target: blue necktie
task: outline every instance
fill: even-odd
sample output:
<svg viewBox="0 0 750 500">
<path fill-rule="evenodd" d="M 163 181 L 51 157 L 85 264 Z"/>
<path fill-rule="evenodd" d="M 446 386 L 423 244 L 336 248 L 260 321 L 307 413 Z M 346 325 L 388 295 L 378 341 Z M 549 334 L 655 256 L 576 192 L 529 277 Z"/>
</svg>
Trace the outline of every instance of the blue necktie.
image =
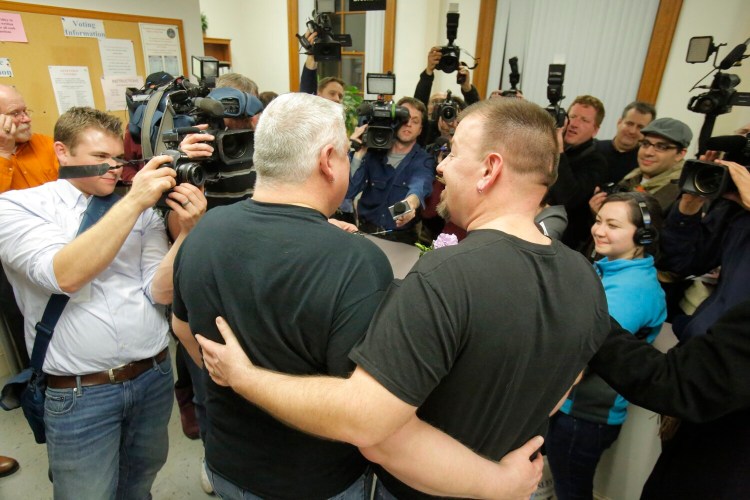
<svg viewBox="0 0 750 500">
<path fill-rule="evenodd" d="M 78 234 L 82 233 L 95 223 L 120 199 L 119 195 L 113 193 L 105 197 L 92 196 L 90 201 L 83 215 L 79 229 Z"/>
</svg>

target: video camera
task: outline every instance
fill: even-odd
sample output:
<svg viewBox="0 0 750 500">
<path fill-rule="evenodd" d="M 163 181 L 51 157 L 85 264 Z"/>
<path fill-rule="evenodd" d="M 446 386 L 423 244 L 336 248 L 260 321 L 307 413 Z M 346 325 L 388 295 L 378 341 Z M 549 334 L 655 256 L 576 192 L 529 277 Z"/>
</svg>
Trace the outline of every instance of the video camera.
<svg viewBox="0 0 750 500">
<path fill-rule="evenodd" d="M 738 191 L 732 179 L 727 167 L 721 164 L 692 159 L 685 162 L 679 181 L 679 186 L 682 191 L 688 193 L 702 196 L 711 199 L 715 199 L 728 192 Z M 750 169 L 747 165 L 745 168 Z"/>
<path fill-rule="evenodd" d="M 694 160 L 686 160 L 679 182 L 679 186 L 682 191 L 706 197 L 712 199 L 716 198 L 727 192 L 736 191 L 736 187 L 726 166 L 717 163 Z M 750 164 L 750 134 L 738 135 L 720 136 L 709 138 L 706 145 L 707 149 L 726 152 L 724 159 L 744 165 L 747 169 Z"/>
<path fill-rule="evenodd" d="M 729 113 L 734 105 L 743 106 L 750 106 L 750 92 L 738 92 L 734 90 L 741 81 L 738 75 L 721 72 L 727 70 L 748 56 L 743 54 L 750 43 L 750 39 L 737 46 L 717 65 L 718 51 L 724 44 L 714 45 L 712 36 L 691 37 L 685 61 L 692 64 L 706 62 L 713 53 L 715 58 L 712 64 L 716 73 L 709 87 L 697 85 L 702 79 L 694 85 L 691 91 L 697 88 L 709 89 L 708 91 L 690 98 L 688 105 L 690 111 L 706 115 L 699 139 L 699 154 L 705 152 L 707 148 L 707 144 L 712 132 L 716 117 L 722 114 Z"/>
<path fill-rule="evenodd" d="M 316 40 L 311 44 L 304 35 L 295 35 L 308 55 L 313 55 L 316 62 L 321 61 L 337 61 L 341 59 L 341 51 L 342 47 L 350 47 L 352 44 L 351 34 L 334 34 L 331 19 L 332 12 L 322 12 L 318 14 L 314 10 L 312 15 L 313 19 L 308 20 L 306 24 L 310 33 L 317 32 Z"/>
<path fill-rule="evenodd" d="M 560 107 L 560 103 L 565 97 L 563 94 L 563 88 L 565 69 L 565 64 L 550 64 L 548 69 L 547 92 L 547 97 L 549 101 L 549 105 L 544 109 L 550 114 L 554 120 L 557 128 L 564 126 L 567 113 L 565 109 Z"/>
<path fill-rule="evenodd" d="M 404 107 L 398 106 L 392 101 L 386 101 L 385 96 L 395 94 L 395 76 L 391 73 L 383 74 L 370 73 L 366 74 L 367 82 L 367 93 L 379 95 L 376 101 L 363 101 L 358 108 L 357 112 L 360 117 L 360 124 L 369 124 L 362 138 L 363 145 L 369 148 L 386 150 L 391 148 L 393 144 L 396 130 L 404 123 L 408 121 L 410 117 L 409 111 Z"/>
</svg>

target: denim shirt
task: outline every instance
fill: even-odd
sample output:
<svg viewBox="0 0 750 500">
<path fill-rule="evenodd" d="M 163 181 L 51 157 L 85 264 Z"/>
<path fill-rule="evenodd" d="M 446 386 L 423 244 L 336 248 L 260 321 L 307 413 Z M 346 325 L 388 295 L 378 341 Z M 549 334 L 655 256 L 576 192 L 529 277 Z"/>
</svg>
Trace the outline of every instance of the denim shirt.
<svg viewBox="0 0 750 500">
<path fill-rule="evenodd" d="M 347 201 L 355 198 L 358 193 L 362 192 L 358 207 L 358 215 L 366 221 L 386 229 L 396 229 L 396 225 L 387 208 L 411 194 L 417 195 L 421 204 L 431 192 L 435 171 L 434 159 L 416 143 L 395 169 L 388 164 L 387 151 L 370 151 L 363 157 L 361 165 L 352 175 L 346 197 Z M 416 223 L 415 219 L 401 229 L 409 228 Z"/>
</svg>

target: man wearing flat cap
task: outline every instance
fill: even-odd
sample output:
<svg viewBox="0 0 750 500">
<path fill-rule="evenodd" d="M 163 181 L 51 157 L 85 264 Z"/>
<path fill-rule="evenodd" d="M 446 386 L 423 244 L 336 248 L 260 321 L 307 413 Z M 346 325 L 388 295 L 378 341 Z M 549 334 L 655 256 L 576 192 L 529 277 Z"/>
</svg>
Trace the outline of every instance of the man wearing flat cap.
<svg viewBox="0 0 750 500">
<path fill-rule="evenodd" d="M 638 167 L 630 172 L 618 183 L 618 187 L 626 191 L 639 191 L 648 193 L 656 198 L 665 214 L 670 206 L 677 198 L 680 191 L 676 182 L 680 177 L 688 147 L 692 139 L 693 135 L 689 127 L 681 121 L 671 118 L 660 118 L 653 121 L 641 130 L 644 137 L 639 143 L 638 156 Z M 607 193 L 599 192 L 593 196 L 589 203 L 593 211 L 597 212 Z"/>
</svg>

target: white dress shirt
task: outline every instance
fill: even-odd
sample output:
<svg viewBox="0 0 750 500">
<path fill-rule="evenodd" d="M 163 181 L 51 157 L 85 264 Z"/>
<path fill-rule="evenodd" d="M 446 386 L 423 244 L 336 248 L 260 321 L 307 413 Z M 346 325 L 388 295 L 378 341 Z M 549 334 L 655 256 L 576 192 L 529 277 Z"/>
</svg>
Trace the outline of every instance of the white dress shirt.
<svg viewBox="0 0 750 500">
<path fill-rule="evenodd" d="M 113 262 L 89 284 L 73 294 L 56 326 L 44 361 L 43 372 L 54 375 L 81 375 L 97 372 L 156 355 L 168 345 L 168 329 L 163 307 L 154 304 L 151 294 L 151 284 L 157 268 L 167 251 L 168 245 L 163 221 L 152 209 L 141 214 Z M 6 192 L 0 196 L 0 258 L 24 317 L 26 348 L 31 355 L 36 333 L 34 326 L 40 320 L 51 294 L 62 293 L 53 270 L 53 258 L 58 251 L 75 238 L 89 199 L 65 179 L 28 189 Z"/>
</svg>

